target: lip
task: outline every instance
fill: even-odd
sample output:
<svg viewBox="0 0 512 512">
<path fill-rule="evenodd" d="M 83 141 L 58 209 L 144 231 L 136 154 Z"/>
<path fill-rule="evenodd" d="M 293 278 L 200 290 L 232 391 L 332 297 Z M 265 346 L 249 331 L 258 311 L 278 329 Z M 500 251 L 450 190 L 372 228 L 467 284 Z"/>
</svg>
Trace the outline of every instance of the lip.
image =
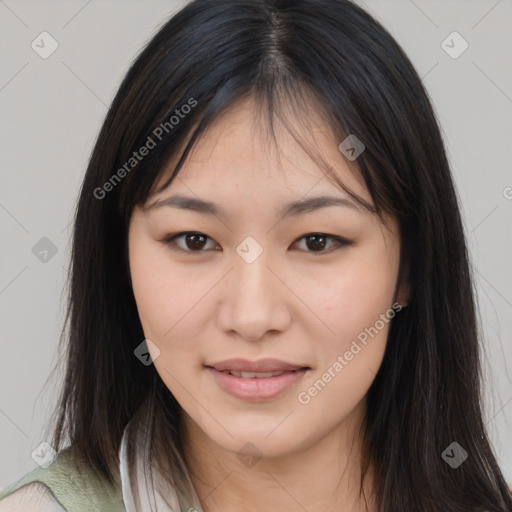
<svg viewBox="0 0 512 512">
<path fill-rule="evenodd" d="M 267 358 L 256 361 L 252 361 L 241 358 L 234 358 L 206 365 L 204 365 L 219 371 L 235 371 L 258 372 L 281 371 L 289 371 L 298 370 L 302 368 L 310 368 L 305 365 L 289 363 L 275 358 Z"/>
<path fill-rule="evenodd" d="M 220 389 L 239 399 L 254 402 L 265 401 L 279 396 L 303 378 L 306 373 L 311 368 L 274 359 L 264 359 L 257 361 L 250 361 L 243 359 L 231 359 L 210 365 L 205 365 L 206 369 L 211 373 Z M 233 371 L 256 372 L 283 372 L 277 376 L 258 378 L 260 377 L 244 378 L 229 374 L 229 370 Z"/>
</svg>

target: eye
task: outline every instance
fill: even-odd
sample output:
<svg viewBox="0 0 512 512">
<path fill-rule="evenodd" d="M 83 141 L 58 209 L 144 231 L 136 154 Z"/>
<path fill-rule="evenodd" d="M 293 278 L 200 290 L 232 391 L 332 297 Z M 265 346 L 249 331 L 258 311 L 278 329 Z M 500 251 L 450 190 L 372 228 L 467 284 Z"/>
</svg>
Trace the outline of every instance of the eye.
<svg viewBox="0 0 512 512">
<path fill-rule="evenodd" d="M 343 246 L 351 245 L 353 242 L 338 236 L 321 233 L 310 233 L 305 235 L 304 235 L 295 242 L 297 243 L 303 240 L 306 242 L 306 247 L 313 250 L 308 250 L 305 252 L 309 252 L 322 254 L 329 253 Z M 328 243 L 329 239 L 333 242 L 328 250 L 324 250 Z"/>
<path fill-rule="evenodd" d="M 165 238 L 162 242 L 173 249 L 180 250 L 186 252 L 205 252 L 201 250 L 205 247 L 207 240 L 211 240 L 209 237 L 199 232 L 182 232 Z M 177 243 L 177 240 L 184 241 L 184 246 Z"/>
<path fill-rule="evenodd" d="M 323 254 L 331 252 L 343 246 L 351 245 L 353 242 L 338 236 L 321 233 L 309 233 L 298 239 L 293 245 L 297 244 L 304 240 L 306 243 L 306 252 Z M 213 241 L 212 239 L 200 232 L 184 232 L 166 237 L 161 241 L 172 249 L 191 253 L 195 252 L 197 253 L 204 252 L 208 240 Z M 218 244 L 214 244 L 213 250 L 220 248 Z M 332 241 L 330 247 L 328 241 Z"/>
</svg>

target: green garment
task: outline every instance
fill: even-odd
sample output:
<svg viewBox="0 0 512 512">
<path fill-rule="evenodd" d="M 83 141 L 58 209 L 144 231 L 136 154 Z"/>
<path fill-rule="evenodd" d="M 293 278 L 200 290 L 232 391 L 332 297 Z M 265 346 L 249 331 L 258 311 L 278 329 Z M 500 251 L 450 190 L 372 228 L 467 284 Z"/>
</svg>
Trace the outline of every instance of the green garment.
<svg viewBox="0 0 512 512">
<path fill-rule="evenodd" d="M 62 451 L 48 468 L 44 469 L 40 467 L 36 468 L 0 493 L 0 500 L 25 485 L 32 482 L 40 482 L 47 486 L 62 506 L 68 512 L 126 512 L 122 497 L 120 476 L 119 472 L 114 475 L 115 481 L 115 486 L 88 467 L 77 468 L 72 462 L 69 449 Z"/>
</svg>

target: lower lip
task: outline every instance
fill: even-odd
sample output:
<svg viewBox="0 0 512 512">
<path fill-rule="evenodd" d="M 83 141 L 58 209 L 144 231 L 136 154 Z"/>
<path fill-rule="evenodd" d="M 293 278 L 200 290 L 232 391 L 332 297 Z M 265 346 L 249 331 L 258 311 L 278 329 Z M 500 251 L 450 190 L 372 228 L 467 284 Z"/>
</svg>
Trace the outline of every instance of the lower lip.
<svg viewBox="0 0 512 512">
<path fill-rule="evenodd" d="M 235 376 L 212 368 L 208 368 L 214 377 L 220 388 L 226 392 L 237 398 L 250 401 L 260 401 L 270 399 L 276 397 L 296 383 L 305 375 L 307 369 L 302 369 L 294 371 L 287 371 L 280 375 L 272 377 L 260 378 L 244 378 Z"/>
</svg>

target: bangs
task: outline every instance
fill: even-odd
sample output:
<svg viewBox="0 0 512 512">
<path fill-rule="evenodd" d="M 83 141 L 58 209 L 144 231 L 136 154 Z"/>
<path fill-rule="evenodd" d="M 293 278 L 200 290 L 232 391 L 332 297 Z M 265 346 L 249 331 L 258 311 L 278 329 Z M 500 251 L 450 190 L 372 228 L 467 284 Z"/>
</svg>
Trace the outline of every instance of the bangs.
<svg viewBox="0 0 512 512">
<path fill-rule="evenodd" d="M 375 193 L 374 176 L 369 172 L 364 153 L 355 160 L 347 159 L 339 150 L 339 158 L 359 180 L 368 181 L 367 187 L 369 191 L 374 191 L 373 204 L 367 201 L 348 187 L 341 179 L 336 164 L 332 165 L 323 156 L 319 144 L 315 139 L 315 130 L 311 129 L 314 122 L 317 129 L 327 136 L 328 140 L 336 147 L 350 135 L 355 136 L 343 127 L 347 125 L 345 120 L 337 119 L 327 107 L 324 100 L 310 87 L 303 83 L 288 80 L 283 76 L 282 81 L 262 84 L 239 96 L 229 97 L 226 91 L 220 90 L 217 94 L 225 99 L 221 102 L 213 100 L 203 108 L 197 106 L 195 119 L 174 138 L 162 144 L 161 163 L 158 167 L 139 164 L 134 171 L 132 180 L 127 180 L 121 198 L 119 208 L 124 215 L 127 226 L 134 206 L 143 206 L 154 196 L 162 193 L 172 184 L 194 150 L 208 134 L 211 127 L 226 113 L 246 101 L 251 100 L 256 107 L 251 109 L 251 137 L 262 142 L 264 155 L 275 154 L 278 164 L 275 169 L 282 172 L 282 166 L 278 140 L 276 133 L 276 123 L 283 127 L 323 173 L 326 179 L 343 190 L 368 211 L 377 214 L 386 226 L 389 220 L 385 214 L 393 213 L 382 208 L 382 196 Z M 150 180 L 140 176 L 141 172 L 151 176 Z M 187 101 L 183 98 L 179 104 L 186 105 Z M 315 121 L 321 119 L 321 126 Z"/>
</svg>

